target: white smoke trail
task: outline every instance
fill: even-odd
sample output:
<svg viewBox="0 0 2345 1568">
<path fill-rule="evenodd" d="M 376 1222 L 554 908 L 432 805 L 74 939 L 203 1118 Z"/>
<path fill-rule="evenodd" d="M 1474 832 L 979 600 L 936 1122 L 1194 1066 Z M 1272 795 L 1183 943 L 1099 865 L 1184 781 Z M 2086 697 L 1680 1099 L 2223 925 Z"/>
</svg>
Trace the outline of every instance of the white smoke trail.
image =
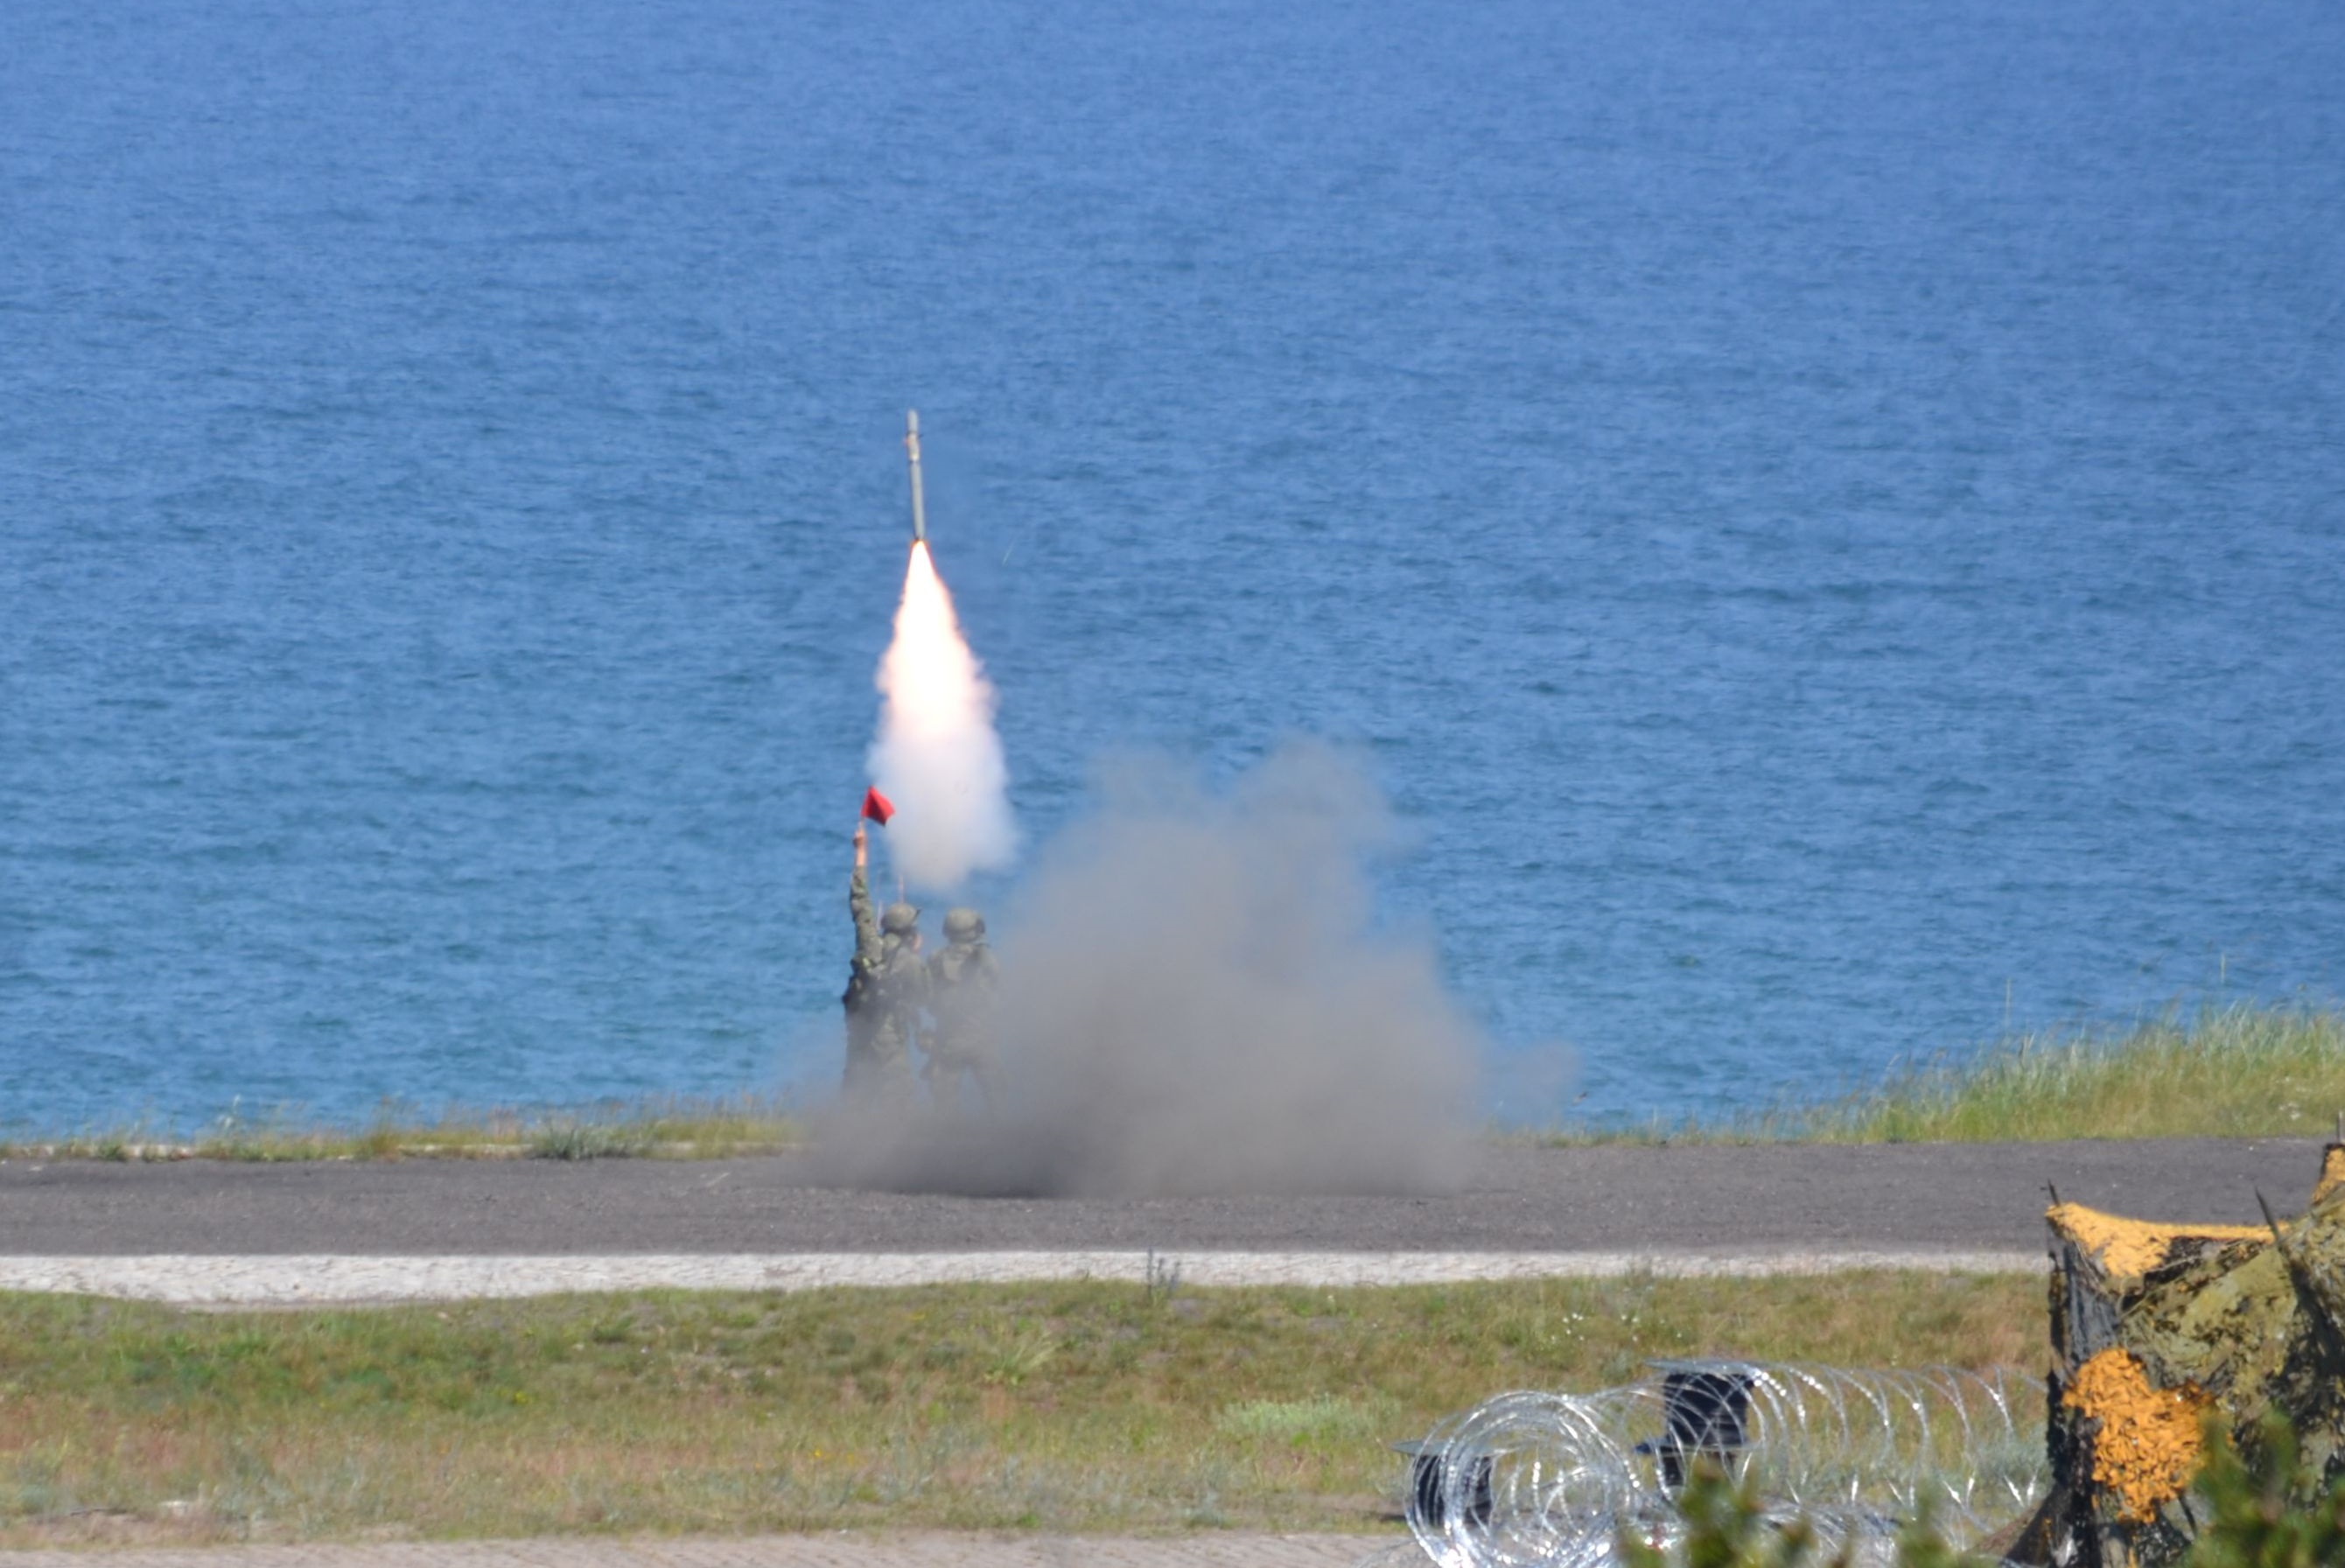
<svg viewBox="0 0 2345 1568">
<path fill-rule="evenodd" d="M 894 863 L 910 883 L 948 891 L 973 871 L 1008 866 L 1017 849 L 1017 832 L 1006 796 L 1007 770 L 994 726 L 995 695 L 961 633 L 949 595 L 935 569 L 925 543 L 914 544 L 891 641 L 876 680 L 885 698 L 879 729 L 869 759 L 875 780 L 898 809 L 885 831 Z"/>
</svg>

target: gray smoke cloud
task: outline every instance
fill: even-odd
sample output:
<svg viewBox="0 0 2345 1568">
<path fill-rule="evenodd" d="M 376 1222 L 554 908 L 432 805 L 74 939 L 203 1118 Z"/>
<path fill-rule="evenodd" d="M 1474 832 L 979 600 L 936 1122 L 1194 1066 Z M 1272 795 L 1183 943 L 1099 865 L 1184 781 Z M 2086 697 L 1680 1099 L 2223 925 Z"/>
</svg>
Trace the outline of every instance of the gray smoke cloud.
<svg viewBox="0 0 2345 1568">
<path fill-rule="evenodd" d="M 999 1041 L 1007 1094 L 992 1114 L 839 1113 L 819 1138 L 817 1160 L 827 1178 L 848 1185 L 974 1193 L 1117 1195 L 1436 1190 L 1461 1180 L 1478 1092 L 1479 1033 L 1443 989 L 1428 943 L 1377 932 L 1368 862 L 1397 837 L 1386 802 L 1359 769 L 1328 747 L 1294 743 L 1216 796 L 1167 762 L 1126 764 L 1106 780 L 1099 810 L 1047 847 L 999 944 L 1004 974 Z"/>
</svg>

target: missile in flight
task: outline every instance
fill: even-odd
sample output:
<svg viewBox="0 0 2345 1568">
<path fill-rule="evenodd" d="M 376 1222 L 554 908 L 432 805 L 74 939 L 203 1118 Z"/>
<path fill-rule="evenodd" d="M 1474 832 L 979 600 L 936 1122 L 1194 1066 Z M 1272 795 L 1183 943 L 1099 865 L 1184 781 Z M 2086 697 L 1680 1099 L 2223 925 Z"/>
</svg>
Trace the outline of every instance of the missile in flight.
<svg viewBox="0 0 2345 1568">
<path fill-rule="evenodd" d="M 908 411 L 908 427 L 905 441 L 909 457 L 912 516 L 913 543 L 925 543 L 925 522 L 918 411 Z"/>
</svg>

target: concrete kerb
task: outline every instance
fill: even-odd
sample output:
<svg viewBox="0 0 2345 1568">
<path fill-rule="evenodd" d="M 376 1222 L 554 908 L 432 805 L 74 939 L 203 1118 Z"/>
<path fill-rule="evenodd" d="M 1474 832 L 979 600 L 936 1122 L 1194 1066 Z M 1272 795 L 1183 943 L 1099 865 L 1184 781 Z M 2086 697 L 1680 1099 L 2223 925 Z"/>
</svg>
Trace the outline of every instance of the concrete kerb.
<svg viewBox="0 0 2345 1568">
<path fill-rule="evenodd" d="M 1328 1288 L 1550 1278 L 1756 1278 L 1867 1270 L 1979 1274 L 2044 1273 L 2048 1260 L 2034 1252 L 1795 1249 L 1735 1253 L 1653 1252 L 1377 1253 L 1316 1251 L 1042 1251 L 563 1256 L 189 1255 L 0 1257 L 0 1290 L 94 1295 L 201 1308 L 341 1306 L 673 1288 L 754 1291 L 1090 1279 L 1145 1283 L 1170 1278 L 1192 1287 L 1292 1287 Z"/>
</svg>

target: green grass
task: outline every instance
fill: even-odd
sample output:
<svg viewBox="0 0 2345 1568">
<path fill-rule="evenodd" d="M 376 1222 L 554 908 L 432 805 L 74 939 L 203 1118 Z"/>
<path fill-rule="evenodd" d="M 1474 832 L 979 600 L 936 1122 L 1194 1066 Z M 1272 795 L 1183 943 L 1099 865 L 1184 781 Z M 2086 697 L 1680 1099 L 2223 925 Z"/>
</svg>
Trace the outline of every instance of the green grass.
<svg viewBox="0 0 2345 1568">
<path fill-rule="evenodd" d="M 2120 1031 L 2086 1029 L 2018 1035 L 1964 1056 L 1942 1057 L 1894 1070 L 1880 1082 L 1821 1103 L 1783 1105 L 1717 1122 L 1653 1122 L 1633 1126 L 1557 1130 L 1541 1137 L 1554 1143 L 1687 1142 L 1750 1143 L 2026 1142 L 2085 1138 L 2320 1136 L 2332 1135 L 2345 1105 L 2345 1013 L 2241 1005 L 2163 1018 Z"/>
<path fill-rule="evenodd" d="M 2140 1023 L 2125 1030 L 2083 1029 L 2018 1035 L 1963 1056 L 1944 1056 L 1896 1070 L 1879 1082 L 1822 1102 L 1786 1104 L 1721 1120 L 1581 1126 L 1509 1135 L 1558 1144 L 1797 1142 L 1844 1143 L 2035 1141 L 2079 1138 L 2311 1136 L 2330 1134 L 2345 1106 L 2345 1013 L 2324 1009 L 2238 1005 Z M 283 1110 L 255 1117 L 233 1112 L 191 1136 L 175 1136 L 139 1124 L 57 1136 L 0 1139 L 0 1156 L 125 1160 L 196 1157 L 258 1161 L 423 1157 L 716 1157 L 777 1152 L 803 1144 L 806 1130 L 777 1099 L 744 1095 L 713 1099 L 662 1099 L 570 1109 L 451 1111 L 426 1121 L 392 1104 L 364 1127 L 317 1122 Z"/>
<path fill-rule="evenodd" d="M 782 1151 L 803 1142 L 803 1128 L 777 1099 L 746 1094 L 712 1098 L 671 1097 L 568 1108 L 478 1110 L 452 1107 L 427 1120 L 399 1102 L 388 1103 L 368 1125 L 354 1126 L 310 1118 L 289 1107 L 248 1115 L 239 1106 L 190 1135 L 141 1122 L 53 1136 L 23 1135 L 0 1140 L 0 1156 L 148 1161 L 195 1158 L 262 1162 L 424 1157 L 494 1158 L 720 1157 Z"/>
<path fill-rule="evenodd" d="M 2239 1006 L 2144 1023 L 2120 1033 L 2082 1032 L 2020 1036 L 1967 1060 L 1919 1064 L 1865 1092 L 1782 1116 L 1782 1136 L 1832 1142 L 1945 1141 L 1961 1142 L 2200 1136 L 2331 1135 L 2345 1107 L 2345 1013 Z"/>
<path fill-rule="evenodd" d="M 1711 1352 L 1865 1364 L 2027 1365 L 2041 1360 L 2042 1281 L 1886 1273 L 1763 1280 L 1586 1280 L 1384 1289 L 1146 1290 L 1136 1285 L 1074 1283 L 771 1294 L 659 1293 L 346 1311 L 207 1315 L 91 1298 L 0 1295 L 0 1546 L 91 1540 L 294 1539 L 806 1530 L 868 1526 L 1082 1531 L 1390 1528 L 1402 1468 L 1384 1444 L 1508 1387 L 1592 1389 L 1633 1377 L 1650 1358 Z"/>
</svg>

